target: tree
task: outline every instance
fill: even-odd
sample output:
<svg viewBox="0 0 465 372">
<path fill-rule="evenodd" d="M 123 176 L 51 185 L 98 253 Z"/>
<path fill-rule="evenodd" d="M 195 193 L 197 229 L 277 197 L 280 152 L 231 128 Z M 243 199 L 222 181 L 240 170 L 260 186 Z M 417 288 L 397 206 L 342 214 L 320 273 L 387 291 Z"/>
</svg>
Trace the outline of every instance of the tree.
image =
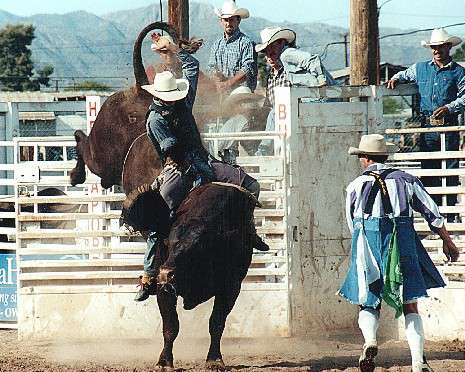
<svg viewBox="0 0 465 372">
<path fill-rule="evenodd" d="M 452 57 L 456 61 L 465 61 L 465 43 L 461 43 L 463 44 L 458 48 L 456 50 Z"/>
<path fill-rule="evenodd" d="M 31 25 L 25 25 L 20 24 L 16 25 L 8 25 L 4 28 L 0 30 L 0 82 L 2 86 L 2 90 L 14 91 L 35 90 L 39 90 L 41 85 L 49 86 L 49 77 L 53 72 L 53 66 L 47 65 L 40 69 L 34 71 L 34 65 L 32 59 L 32 54 L 29 48 L 34 38 L 34 27 Z"/>
</svg>

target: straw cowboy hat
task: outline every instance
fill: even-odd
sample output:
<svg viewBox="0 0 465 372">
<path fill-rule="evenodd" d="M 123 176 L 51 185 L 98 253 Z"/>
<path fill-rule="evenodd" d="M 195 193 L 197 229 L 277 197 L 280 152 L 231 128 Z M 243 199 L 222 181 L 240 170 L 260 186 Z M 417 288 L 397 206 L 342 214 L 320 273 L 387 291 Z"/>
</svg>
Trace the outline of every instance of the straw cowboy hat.
<svg viewBox="0 0 465 372">
<path fill-rule="evenodd" d="M 162 39 L 166 39 L 169 43 L 174 44 L 174 41 L 170 35 L 166 34 L 167 35 L 160 36 L 158 40 L 158 41 L 155 42 L 151 44 L 151 50 L 154 51 L 167 51 L 166 45 L 160 48 L 157 46 L 160 44 L 158 44 Z"/>
<path fill-rule="evenodd" d="M 189 87 L 189 82 L 185 79 L 176 79 L 174 75 L 169 71 L 165 71 L 156 74 L 154 80 L 153 84 L 149 85 L 144 85 L 141 87 L 155 97 L 160 99 L 164 101 L 176 101 L 182 99 L 187 95 Z"/>
<path fill-rule="evenodd" d="M 289 44 L 295 41 L 296 37 L 296 33 L 292 30 L 288 29 L 284 29 L 280 27 L 267 27 L 260 32 L 261 39 L 262 43 L 255 46 L 256 52 L 261 52 L 272 43 L 277 40 L 281 39 L 285 39 L 287 42 Z"/>
<path fill-rule="evenodd" d="M 253 103 L 258 102 L 265 99 L 265 97 L 261 95 L 253 93 L 249 87 L 243 86 L 239 86 L 232 91 L 229 96 L 225 99 L 223 103 L 224 107 L 229 107 L 240 104 L 246 102 Z"/>
<path fill-rule="evenodd" d="M 398 148 L 395 144 L 385 141 L 384 136 L 377 134 L 372 134 L 368 135 L 362 135 L 358 148 L 350 147 L 348 151 L 349 155 L 358 155 L 362 154 L 371 155 L 388 155 L 397 152 Z"/>
<path fill-rule="evenodd" d="M 226 19 L 234 16 L 238 16 L 242 19 L 248 18 L 249 16 L 249 12 L 247 9 L 243 8 L 238 8 L 235 2 L 235 1 L 230 0 L 226 0 L 221 9 L 215 8 L 215 11 L 214 9 L 216 15 L 221 18 Z"/>
<path fill-rule="evenodd" d="M 462 41 L 462 39 L 456 36 L 452 36 L 448 34 L 446 30 L 442 28 L 438 28 L 440 29 L 434 29 L 432 32 L 431 37 L 429 42 L 425 41 L 422 41 L 421 44 L 422 46 L 427 48 L 431 46 L 441 45 L 443 44 L 450 43 L 453 47 L 459 45 Z"/>
</svg>

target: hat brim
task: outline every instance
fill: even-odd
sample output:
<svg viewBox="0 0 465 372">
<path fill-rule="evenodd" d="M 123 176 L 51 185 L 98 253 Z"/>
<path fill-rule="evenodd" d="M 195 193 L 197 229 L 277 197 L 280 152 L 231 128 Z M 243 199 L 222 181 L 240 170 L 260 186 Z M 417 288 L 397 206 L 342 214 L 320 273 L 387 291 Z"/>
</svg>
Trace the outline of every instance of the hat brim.
<svg viewBox="0 0 465 372">
<path fill-rule="evenodd" d="M 363 154 L 368 155 L 379 155 L 383 156 L 389 155 L 395 153 L 399 151 L 399 147 L 395 144 L 387 141 L 386 146 L 386 152 L 378 152 L 368 151 L 361 149 L 353 147 L 349 147 L 348 154 L 351 155 L 359 155 Z"/>
<path fill-rule="evenodd" d="M 452 47 L 459 45 L 462 41 L 462 39 L 458 37 L 454 36 L 451 36 L 451 37 L 444 41 L 436 42 L 421 41 L 421 45 L 426 48 L 430 48 L 428 47 L 433 46 L 441 45 L 449 43 L 453 46 Z"/>
<path fill-rule="evenodd" d="M 284 39 L 289 44 L 295 41 L 296 37 L 296 33 L 292 30 L 288 29 L 284 29 L 276 32 L 268 41 L 264 43 L 258 44 L 255 47 L 256 53 L 261 52 L 264 50 L 271 44 L 275 41 L 280 39 Z"/>
<path fill-rule="evenodd" d="M 214 11 L 215 13 L 219 18 L 226 19 L 230 18 L 234 16 L 238 16 L 242 19 L 244 19 L 249 18 L 250 14 L 248 10 L 244 8 L 238 8 L 234 13 L 230 14 L 222 13 L 221 9 L 215 8 Z"/>
<path fill-rule="evenodd" d="M 188 80 L 184 79 L 176 79 L 177 89 L 169 91 L 161 91 L 157 90 L 153 84 L 149 85 L 143 85 L 142 88 L 155 97 L 160 99 L 164 101 L 177 101 L 182 99 L 186 97 L 189 89 L 189 84 Z"/>
<path fill-rule="evenodd" d="M 251 103 L 258 102 L 265 99 L 265 97 L 261 95 L 253 93 L 239 93 L 230 96 L 225 99 L 223 103 L 223 106 L 231 106 L 247 102 L 247 103 Z"/>
</svg>

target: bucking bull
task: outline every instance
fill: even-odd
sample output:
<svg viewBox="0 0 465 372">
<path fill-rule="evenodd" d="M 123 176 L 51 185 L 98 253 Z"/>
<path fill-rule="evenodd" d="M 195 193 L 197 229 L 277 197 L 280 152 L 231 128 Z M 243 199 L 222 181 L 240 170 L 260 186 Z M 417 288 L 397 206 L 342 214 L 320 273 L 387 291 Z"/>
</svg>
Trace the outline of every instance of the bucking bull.
<svg viewBox="0 0 465 372">
<path fill-rule="evenodd" d="M 169 234 L 164 248 L 158 249 L 156 260 L 158 270 L 156 296 L 163 323 L 164 347 L 159 358 L 158 366 L 168 370 L 173 368 L 172 346 L 180 328 L 176 308 L 177 296 L 183 296 L 184 309 L 191 309 L 213 297 L 214 304 L 209 323 L 211 342 L 207 356 L 206 369 L 224 369 L 220 345 L 226 319 L 232 309 L 239 294 L 242 281 L 246 275 L 252 256 L 252 243 L 250 237 L 250 222 L 256 201 L 251 195 L 240 188 L 218 183 L 211 183 L 195 188 L 177 210 L 175 222 L 169 227 Z M 144 38 L 151 30 L 164 29 L 179 43 L 175 30 L 165 23 L 157 22 L 146 26 L 138 36 L 134 45 L 133 62 L 136 84 L 130 89 L 113 94 L 103 104 L 88 137 L 81 131 L 76 131 L 75 136 L 77 144 L 77 164 L 71 173 L 71 183 L 75 185 L 85 181 L 85 165 L 100 178 L 104 189 L 121 183 L 129 201 L 134 194 L 143 195 L 143 221 L 147 221 L 147 231 L 152 223 L 159 229 L 167 225 L 168 211 L 158 192 L 150 190 L 150 184 L 162 169 L 162 162 L 146 134 L 145 121 L 146 112 L 153 97 L 140 87 L 148 83 L 141 57 L 141 46 Z"/>
</svg>

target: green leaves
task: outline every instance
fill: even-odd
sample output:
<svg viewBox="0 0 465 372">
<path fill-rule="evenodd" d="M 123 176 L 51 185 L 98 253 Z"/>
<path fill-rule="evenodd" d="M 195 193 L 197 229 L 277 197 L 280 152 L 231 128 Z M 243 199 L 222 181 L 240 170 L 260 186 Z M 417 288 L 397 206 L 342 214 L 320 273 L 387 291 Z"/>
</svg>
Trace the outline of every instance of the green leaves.
<svg viewBox="0 0 465 372">
<path fill-rule="evenodd" d="M 34 38 L 34 27 L 31 25 L 18 24 L 14 25 L 8 25 L 4 28 L 0 30 L 0 82 L 2 90 L 11 91 L 40 90 L 40 85 L 44 85 L 48 86 L 49 81 L 49 77 L 53 72 L 53 66 L 47 65 L 41 69 L 36 71 L 37 77 L 34 73 L 34 65 L 32 59 L 32 54 L 29 48 Z"/>
</svg>

